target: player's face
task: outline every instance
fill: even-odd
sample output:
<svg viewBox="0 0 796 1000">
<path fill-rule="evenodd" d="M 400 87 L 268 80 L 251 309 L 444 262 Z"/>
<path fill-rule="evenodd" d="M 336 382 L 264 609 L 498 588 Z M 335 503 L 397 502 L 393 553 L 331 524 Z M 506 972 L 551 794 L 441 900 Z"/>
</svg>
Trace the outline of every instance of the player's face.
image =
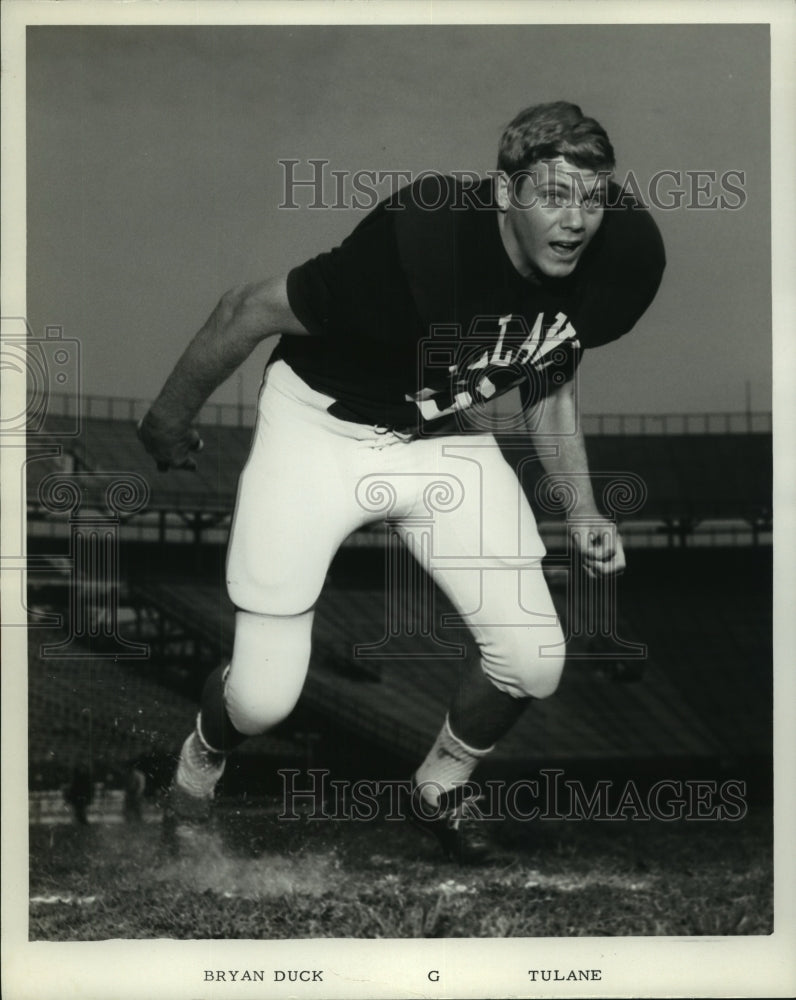
<svg viewBox="0 0 796 1000">
<path fill-rule="evenodd" d="M 576 167 L 561 157 L 539 163 L 515 179 L 501 178 L 498 189 L 500 227 L 504 245 L 517 270 L 527 277 L 541 275 L 551 278 L 564 278 L 573 272 L 586 248 L 602 223 L 607 181 L 607 175 Z"/>
</svg>

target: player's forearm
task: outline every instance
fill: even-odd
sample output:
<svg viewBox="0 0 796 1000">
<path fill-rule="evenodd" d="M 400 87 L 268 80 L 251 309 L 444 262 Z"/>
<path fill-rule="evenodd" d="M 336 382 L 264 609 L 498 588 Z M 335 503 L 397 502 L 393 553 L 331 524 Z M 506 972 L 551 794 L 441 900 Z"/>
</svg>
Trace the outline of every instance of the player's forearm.
<svg viewBox="0 0 796 1000">
<path fill-rule="evenodd" d="M 260 341 L 269 336 L 281 333 L 308 334 L 290 308 L 285 278 L 268 280 L 234 289 L 224 295 L 206 323 L 193 339 L 178 361 L 155 402 L 138 426 L 139 439 L 155 461 L 159 470 L 197 468 L 191 453 L 201 449 L 201 438 L 190 424 L 210 394 L 243 363 Z"/>
<path fill-rule="evenodd" d="M 577 419 L 573 386 L 570 382 L 541 402 L 539 406 L 531 436 L 545 472 L 551 475 L 571 476 L 570 483 L 576 491 L 577 497 L 573 511 L 581 516 L 599 513 L 594 496 L 589 473 L 588 459 L 582 430 Z"/>
<path fill-rule="evenodd" d="M 228 293 L 221 300 L 205 324 L 191 341 L 171 372 L 151 409 L 151 416 L 168 423 L 185 424 L 190 422 L 213 391 L 227 379 L 246 359 L 261 340 L 274 331 L 254 326 L 240 306 L 234 293 Z"/>
<path fill-rule="evenodd" d="M 191 342 L 175 366 L 146 419 L 173 426 L 188 425 L 210 394 L 240 366 L 263 339 L 281 333 L 306 335 L 307 331 L 297 319 L 290 308 L 285 279 L 276 278 L 237 287 L 225 294 L 208 320 Z"/>
<path fill-rule="evenodd" d="M 625 556 L 621 538 L 614 525 L 603 515 L 596 504 L 592 488 L 583 434 L 577 419 L 572 383 L 568 383 L 541 403 L 542 410 L 534 414 L 532 435 L 545 472 L 568 481 L 575 493 L 574 503 L 567 511 L 568 525 L 574 545 L 579 553 L 586 573 L 595 579 L 622 572 L 625 567 Z"/>
</svg>

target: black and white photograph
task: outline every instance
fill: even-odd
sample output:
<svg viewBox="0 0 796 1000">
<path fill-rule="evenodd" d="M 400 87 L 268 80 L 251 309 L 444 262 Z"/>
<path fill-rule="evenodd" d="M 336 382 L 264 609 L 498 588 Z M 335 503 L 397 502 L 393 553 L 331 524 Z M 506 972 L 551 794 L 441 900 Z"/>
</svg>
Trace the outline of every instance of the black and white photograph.
<svg viewBox="0 0 796 1000">
<path fill-rule="evenodd" d="M 795 988 L 793 835 L 793 348 L 794 13 L 791 4 L 505 4 L 9 2 L 4 6 L 2 362 L 3 992 L 10 1000 L 64 996 L 194 998 L 792 996 Z"/>
</svg>

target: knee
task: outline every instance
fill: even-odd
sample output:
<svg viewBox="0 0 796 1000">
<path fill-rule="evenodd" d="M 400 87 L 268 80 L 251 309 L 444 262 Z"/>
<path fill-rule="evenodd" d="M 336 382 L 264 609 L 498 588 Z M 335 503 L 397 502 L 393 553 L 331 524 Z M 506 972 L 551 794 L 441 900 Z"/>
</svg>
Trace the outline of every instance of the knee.
<svg viewBox="0 0 796 1000">
<path fill-rule="evenodd" d="M 244 736 L 250 737 L 263 734 L 283 721 L 291 713 L 297 702 L 300 694 L 300 688 L 291 691 L 284 689 L 274 691 L 244 684 L 229 684 L 225 693 L 225 702 L 228 715 L 235 729 Z"/>
<path fill-rule="evenodd" d="M 564 637 L 558 627 L 554 628 L 511 628 L 501 629 L 500 641 L 490 648 L 482 648 L 482 660 L 485 673 L 498 688 L 518 698 L 532 697 L 538 699 L 550 697 L 557 689 L 562 675 L 565 659 Z"/>
<path fill-rule="evenodd" d="M 558 688 L 563 671 L 565 659 L 563 650 L 559 653 L 548 652 L 535 659 L 519 676 L 519 684 L 524 695 L 542 699 L 552 696 Z"/>
<path fill-rule="evenodd" d="M 311 632 L 313 613 L 309 611 L 301 615 L 286 617 L 254 615 L 247 612 L 238 612 L 232 661 L 224 692 L 227 713 L 235 729 L 245 736 L 259 735 L 283 721 L 293 710 L 301 693 L 309 662 Z"/>
</svg>

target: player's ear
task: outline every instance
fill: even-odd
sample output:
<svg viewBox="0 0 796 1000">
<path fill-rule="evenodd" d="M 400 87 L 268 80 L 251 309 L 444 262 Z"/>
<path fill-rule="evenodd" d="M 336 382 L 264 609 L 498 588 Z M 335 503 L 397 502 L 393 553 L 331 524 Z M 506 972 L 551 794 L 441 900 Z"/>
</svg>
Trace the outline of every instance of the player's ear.
<svg viewBox="0 0 796 1000">
<path fill-rule="evenodd" d="M 496 200 L 499 211 L 504 212 L 508 210 L 510 203 L 510 194 L 511 180 L 506 172 L 501 170 L 497 173 L 496 180 Z"/>
</svg>

